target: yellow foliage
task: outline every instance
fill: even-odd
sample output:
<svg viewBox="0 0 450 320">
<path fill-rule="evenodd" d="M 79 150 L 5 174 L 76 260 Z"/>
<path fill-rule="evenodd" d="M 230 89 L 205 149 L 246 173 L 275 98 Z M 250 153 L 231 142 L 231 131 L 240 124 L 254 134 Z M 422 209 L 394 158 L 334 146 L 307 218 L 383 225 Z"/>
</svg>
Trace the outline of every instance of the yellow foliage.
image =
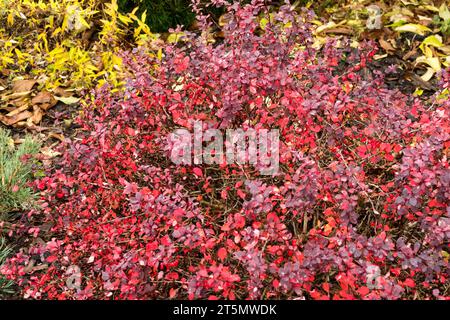
<svg viewBox="0 0 450 320">
<path fill-rule="evenodd" d="M 0 25 L 5 28 L 0 30 L 0 74 L 7 75 L 11 79 L 21 76 L 38 77 L 42 86 L 51 89 L 60 86 L 76 89 L 87 89 L 108 83 L 117 88 L 122 87 L 124 74 L 122 68 L 122 60 L 118 54 L 121 49 L 125 49 L 135 46 L 146 46 L 158 39 L 159 35 L 153 34 L 145 23 L 145 13 L 140 17 L 136 16 L 137 8 L 128 14 L 122 14 L 118 12 L 117 0 L 111 0 L 107 3 L 99 0 L 8 0 L 8 5 L 0 7 Z M 148 51 L 160 57 L 157 49 Z"/>
</svg>

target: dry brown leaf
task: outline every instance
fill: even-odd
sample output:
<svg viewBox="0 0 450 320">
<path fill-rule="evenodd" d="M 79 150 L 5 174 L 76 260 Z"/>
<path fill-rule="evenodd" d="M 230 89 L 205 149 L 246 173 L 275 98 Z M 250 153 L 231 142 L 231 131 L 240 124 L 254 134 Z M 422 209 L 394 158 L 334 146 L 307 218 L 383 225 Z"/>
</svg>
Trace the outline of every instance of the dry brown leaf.
<svg viewBox="0 0 450 320">
<path fill-rule="evenodd" d="M 57 101 L 51 93 L 47 91 L 43 91 L 38 93 L 35 97 L 33 97 L 31 101 L 33 105 L 39 105 L 41 109 L 45 110 L 45 111 L 49 109 L 57 104 Z"/>
<path fill-rule="evenodd" d="M 1 100 L 6 101 L 17 99 L 24 99 L 28 97 L 31 93 L 31 91 L 26 91 L 22 92 L 17 92 L 7 95 L 2 96 L 1 99 Z"/>
<path fill-rule="evenodd" d="M 444 46 L 437 48 L 437 50 L 442 51 L 444 54 L 449 55 L 450 55 L 450 46 Z"/>
<path fill-rule="evenodd" d="M 48 134 L 49 139 L 50 138 L 54 138 L 60 140 L 62 142 L 64 142 L 64 136 L 61 134 L 56 133 L 52 132 Z"/>
<path fill-rule="evenodd" d="M 22 92 L 31 91 L 33 87 L 37 82 L 36 80 L 15 80 L 13 84 L 12 90 L 14 93 L 18 93 Z"/>
<path fill-rule="evenodd" d="M 228 24 L 231 20 L 232 19 L 232 15 L 230 13 L 226 13 L 219 17 L 219 21 L 218 22 L 219 26 L 223 27 L 224 26 Z"/>
<path fill-rule="evenodd" d="M 16 109 L 15 109 L 7 114 L 6 113 L 6 117 L 12 117 L 22 112 L 22 111 L 27 110 L 29 106 L 26 104 L 22 106 Z"/>
<path fill-rule="evenodd" d="M 73 93 L 60 87 L 56 87 L 58 88 L 53 89 L 53 93 L 57 96 L 64 97 L 69 97 L 73 95 Z"/>
<path fill-rule="evenodd" d="M 10 112 L 16 109 L 16 108 L 10 105 L 0 105 L 0 110 L 7 110 L 5 111 Z"/>
<path fill-rule="evenodd" d="M 32 269 L 30 273 L 34 273 L 32 272 L 43 270 L 48 268 L 48 264 L 43 264 L 38 266 L 37 266 Z"/>
<path fill-rule="evenodd" d="M 387 41 L 383 39 L 379 39 L 380 46 L 386 51 L 389 53 L 395 52 L 395 48 Z"/>
<path fill-rule="evenodd" d="M 49 103 L 54 99 L 52 94 L 46 91 L 40 91 L 36 96 L 32 98 L 31 102 L 34 104 L 38 104 Z"/>
<path fill-rule="evenodd" d="M 49 147 L 45 147 L 41 149 L 41 153 L 46 157 L 49 159 L 51 159 L 61 155 L 61 153 L 54 150 Z"/>
<path fill-rule="evenodd" d="M 33 107 L 33 114 L 31 118 L 30 118 L 33 123 L 35 124 L 39 124 L 41 121 L 43 116 L 43 112 L 42 112 L 41 108 L 35 105 Z"/>
<path fill-rule="evenodd" d="M 28 95 L 26 96 L 22 96 L 24 97 L 17 98 L 8 102 L 8 104 L 15 106 L 17 109 L 17 107 L 21 107 L 26 104 L 28 105 L 29 104 L 29 100 Z"/>
<path fill-rule="evenodd" d="M 351 35 L 354 33 L 352 28 L 346 27 L 336 27 L 334 28 L 330 28 L 322 31 L 322 34 L 338 34 Z"/>
<path fill-rule="evenodd" d="M 35 260 L 33 259 L 31 259 L 28 263 L 23 269 L 23 272 L 26 273 L 26 274 L 31 272 L 35 264 Z"/>
<path fill-rule="evenodd" d="M 415 85 L 427 90 L 436 91 L 436 89 L 433 85 L 428 82 L 424 81 L 421 77 L 412 72 L 406 72 L 405 75 L 406 79 L 410 81 Z"/>
<path fill-rule="evenodd" d="M 417 50 L 416 49 L 412 49 L 414 50 L 411 50 L 402 57 L 403 60 L 405 61 L 409 60 L 409 59 L 417 54 Z"/>
<path fill-rule="evenodd" d="M 0 121 L 6 125 L 9 126 L 17 123 L 23 120 L 27 119 L 32 116 L 32 113 L 28 111 L 25 111 L 12 117 L 6 117 L 2 115 L 0 115 Z"/>
</svg>

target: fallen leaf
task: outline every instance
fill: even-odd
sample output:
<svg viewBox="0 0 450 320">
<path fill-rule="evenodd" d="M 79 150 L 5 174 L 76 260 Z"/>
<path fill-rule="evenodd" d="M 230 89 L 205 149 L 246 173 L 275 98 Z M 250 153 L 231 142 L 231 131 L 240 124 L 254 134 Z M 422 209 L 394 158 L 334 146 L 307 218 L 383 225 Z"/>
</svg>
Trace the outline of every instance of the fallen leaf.
<svg viewBox="0 0 450 320">
<path fill-rule="evenodd" d="M 405 75 L 405 77 L 415 85 L 427 90 L 436 91 L 436 89 L 433 85 L 428 82 L 424 81 L 421 77 L 412 72 L 406 72 Z"/>
<path fill-rule="evenodd" d="M 49 109 L 57 104 L 57 99 L 55 99 L 51 93 L 47 91 L 43 91 L 38 93 L 35 97 L 33 97 L 31 101 L 33 105 L 39 105 L 41 109 L 45 110 L 45 111 Z"/>
<path fill-rule="evenodd" d="M 398 32 L 410 32 L 415 33 L 420 35 L 424 35 L 428 32 L 431 32 L 432 30 L 425 26 L 418 24 L 413 24 L 409 23 L 411 24 L 405 24 L 401 26 L 396 27 L 394 30 Z"/>
<path fill-rule="evenodd" d="M 386 51 L 390 53 L 395 52 L 395 48 L 387 41 L 383 39 L 379 39 L 380 46 Z"/>
<path fill-rule="evenodd" d="M 438 50 L 442 52 L 446 55 L 450 55 L 450 46 L 441 46 L 443 47 L 439 47 Z"/>
<path fill-rule="evenodd" d="M 32 113 L 28 111 L 25 111 L 12 117 L 6 117 L 2 115 L 0 115 L 0 121 L 6 125 L 9 126 L 17 123 L 23 120 L 27 119 L 32 116 Z"/>
<path fill-rule="evenodd" d="M 53 100 L 54 100 L 53 96 L 50 92 L 46 91 L 40 91 L 36 96 L 32 98 L 31 102 L 34 104 L 38 104 L 49 103 Z"/>
<path fill-rule="evenodd" d="M 434 69 L 430 67 L 429 67 L 425 73 L 421 76 L 419 77 L 421 77 L 423 81 L 428 81 L 432 78 L 435 73 Z"/>
<path fill-rule="evenodd" d="M 48 134 L 49 139 L 50 138 L 54 138 L 60 140 L 62 142 L 64 142 L 64 136 L 61 134 L 59 134 L 52 132 Z"/>
<path fill-rule="evenodd" d="M 70 97 L 55 97 L 55 99 L 64 103 L 65 104 L 69 105 L 74 104 L 80 101 L 80 98 L 77 98 L 72 96 Z"/>
<path fill-rule="evenodd" d="M 25 110 L 27 110 L 29 106 L 28 105 L 24 105 L 20 107 L 16 109 L 15 109 L 7 114 L 6 113 L 6 117 L 12 117 L 20 113 Z"/>
<path fill-rule="evenodd" d="M 389 54 L 380 55 L 376 55 L 378 54 L 374 55 L 374 60 L 380 60 L 387 57 L 388 55 Z"/>
<path fill-rule="evenodd" d="M 62 87 L 58 87 L 52 90 L 53 92 L 56 96 L 65 97 L 70 97 L 74 94 L 68 90 L 62 88 Z"/>
<path fill-rule="evenodd" d="M 405 61 L 414 56 L 417 54 L 417 50 L 416 49 L 412 49 L 401 58 Z"/>
<path fill-rule="evenodd" d="M 337 27 L 335 28 L 330 28 L 322 31 L 323 34 L 338 34 L 351 35 L 354 33 L 352 28 L 346 27 Z"/>
<path fill-rule="evenodd" d="M 15 80 L 13 84 L 12 91 L 15 93 L 25 92 L 30 91 L 37 82 L 36 80 Z"/>
<path fill-rule="evenodd" d="M 31 91 L 26 91 L 22 92 L 17 92 L 7 95 L 2 96 L 1 98 L 3 101 L 7 101 L 17 99 L 23 99 L 27 97 L 31 94 Z"/>
<path fill-rule="evenodd" d="M 416 59 L 415 64 L 418 64 L 423 63 L 427 64 L 436 72 L 440 71 L 441 69 L 441 64 L 439 58 L 435 57 L 429 57 L 421 56 Z"/>
<path fill-rule="evenodd" d="M 437 35 L 432 35 L 425 38 L 421 45 L 430 45 L 438 48 L 443 46 L 442 39 L 442 37 L 441 36 L 436 34 Z"/>
<path fill-rule="evenodd" d="M 45 156 L 49 158 L 50 159 L 54 158 L 61 155 L 61 153 L 54 150 L 48 147 L 43 147 L 40 152 Z"/>
<path fill-rule="evenodd" d="M 447 6 L 446 6 L 444 2 L 440 7 L 439 10 L 439 14 L 440 18 L 444 20 L 444 21 L 449 20 L 450 20 L 450 12 Z"/>
<path fill-rule="evenodd" d="M 33 114 L 31 118 L 31 121 L 35 124 L 39 124 L 41 122 L 43 115 L 42 109 L 39 107 L 35 105 L 33 107 Z"/>
</svg>

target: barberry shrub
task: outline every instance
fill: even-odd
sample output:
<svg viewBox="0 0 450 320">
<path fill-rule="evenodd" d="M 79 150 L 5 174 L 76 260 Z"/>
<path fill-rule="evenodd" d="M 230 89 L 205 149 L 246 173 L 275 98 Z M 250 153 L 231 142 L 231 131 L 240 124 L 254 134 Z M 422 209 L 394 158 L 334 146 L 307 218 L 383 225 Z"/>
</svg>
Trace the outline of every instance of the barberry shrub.
<svg viewBox="0 0 450 320">
<path fill-rule="evenodd" d="M 138 52 L 124 54 L 124 61 L 134 74 L 124 92 L 111 94 L 107 87 L 97 91 L 77 121 L 81 128 L 79 135 L 62 148 L 62 160 L 35 184 L 42 197 L 41 209 L 31 211 L 16 227 L 14 237 L 26 233 L 44 241 L 29 240 L 29 246 L 8 260 L 1 272 L 20 286 L 25 297 L 57 299 L 149 299 L 153 298 L 264 299 L 411 299 L 448 298 L 450 215 L 449 209 L 450 175 L 448 165 L 449 143 L 448 73 L 442 76 L 442 93 L 430 105 L 384 85 L 383 72 L 372 68 L 371 59 L 377 50 L 371 42 L 357 49 L 331 42 L 319 51 L 312 50 L 307 19 L 294 14 L 289 6 L 283 6 L 261 25 L 259 17 L 268 16 L 261 1 L 253 1 L 251 5 L 225 5 L 229 16 L 221 43 L 209 44 L 205 32 L 200 35 L 185 33 L 188 41 L 183 44 L 166 45 L 162 61 Z M 176 165 L 170 161 L 170 133 L 181 127 L 190 129 L 198 119 L 208 128 L 278 129 L 280 134 L 280 170 L 275 176 L 263 176 L 255 166 L 222 163 L 214 165 Z M 208 28 L 207 18 L 197 14 L 203 29 Z"/>
</svg>

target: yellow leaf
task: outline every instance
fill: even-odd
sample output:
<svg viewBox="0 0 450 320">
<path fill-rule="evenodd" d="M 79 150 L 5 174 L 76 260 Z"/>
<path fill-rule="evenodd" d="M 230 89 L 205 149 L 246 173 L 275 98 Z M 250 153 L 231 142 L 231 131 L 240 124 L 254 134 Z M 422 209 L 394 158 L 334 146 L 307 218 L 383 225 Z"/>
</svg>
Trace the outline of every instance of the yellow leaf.
<svg viewBox="0 0 450 320">
<path fill-rule="evenodd" d="M 16 48 L 15 47 L 14 51 L 16 54 L 18 58 L 18 59 L 22 59 L 23 55 L 23 53 L 19 50 Z"/>
<path fill-rule="evenodd" d="M 129 18 L 121 14 L 119 14 L 118 17 L 120 21 L 126 25 L 127 25 L 133 21 Z"/>
<path fill-rule="evenodd" d="M 449 67 L 450 67 L 450 56 L 447 56 L 445 62 L 443 62 L 444 66 Z"/>
<path fill-rule="evenodd" d="M 432 57 L 433 55 L 432 51 L 431 50 L 428 46 L 432 46 L 438 48 L 443 47 L 442 38 L 440 35 L 431 35 L 433 36 L 429 36 L 423 41 L 419 47 L 425 55 L 427 57 Z"/>
<path fill-rule="evenodd" d="M 122 59 L 118 56 L 113 54 L 112 57 L 112 63 L 117 66 L 121 66 L 122 64 Z"/>
<path fill-rule="evenodd" d="M 159 61 L 160 60 L 161 62 L 162 58 L 162 48 L 160 48 L 157 53 L 157 57 Z"/>
<path fill-rule="evenodd" d="M 139 7 L 135 7 L 129 15 L 133 15 L 134 16 L 137 11 L 138 11 Z"/>
<path fill-rule="evenodd" d="M 433 57 L 433 53 L 431 49 L 427 46 L 423 46 L 425 47 L 421 47 L 422 50 L 424 54 L 427 58 L 429 58 Z"/>
<path fill-rule="evenodd" d="M 427 70 L 421 77 L 423 81 L 428 82 L 433 76 L 435 72 L 433 69 L 434 68 L 427 68 Z"/>
<path fill-rule="evenodd" d="M 14 16 L 13 12 L 10 12 L 7 17 L 7 22 L 9 26 L 12 26 L 14 23 Z"/>
<path fill-rule="evenodd" d="M 397 27 L 394 30 L 398 32 L 410 32 L 415 33 L 420 35 L 424 35 L 428 32 L 431 32 L 432 30 L 425 26 L 417 24 L 404 24 L 404 25 Z"/>
<path fill-rule="evenodd" d="M 3 61 L 3 65 L 9 64 L 13 64 L 14 62 L 14 60 L 8 57 L 4 56 L 2 58 Z"/>
<path fill-rule="evenodd" d="M 260 21 L 260 26 L 262 30 L 265 30 L 265 28 L 267 24 L 268 22 L 269 24 L 269 20 L 265 18 L 262 18 Z"/>
<path fill-rule="evenodd" d="M 79 14 L 78 18 L 82 25 L 89 29 L 90 27 L 89 23 L 80 15 Z"/>
<path fill-rule="evenodd" d="M 420 88 L 416 88 L 413 94 L 413 95 L 420 96 L 423 94 L 424 90 Z"/>
<path fill-rule="evenodd" d="M 429 65 L 435 72 L 437 72 L 441 70 L 441 66 L 439 58 L 435 57 L 429 57 L 421 56 L 416 59 L 416 64 L 420 63 L 424 63 Z"/>
<path fill-rule="evenodd" d="M 66 14 L 64 18 L 63 22 L 61 26 L 61 31 L 64 32 L 65 32 L 66 28 L 67 30 L 68 24 L 68 15 Z"/>
<path fill-rule="evenodd" d="M 337 26 L 337 24 L 332 21 L 331 21 L 326 24 L 320 26 L 316 29 L 316 33 L 318 34 L 326 30 Z"/>
<path fill-rule="evenodd" d="M 444 21 L 449 20 L 450 20 L 450 12 L 447 6 L 444 3 L 440 6 L 439 11 L 439 15 Z"/>
<path fill-rule="evenodd" d="M 55 99 L 62 102 L 67 105 L 74 104 L 80 101 L 80 98 L 73 97 L 61 97 L 55 96 Z"/>
<path fill-rule="evenodd" d="M 170 34 L 167 39 L 167 42 L 170 43 L 175 43 L 181 40 L 182 36 L 186 35 L 182 32 L 176 32 L 171 34 Z"/>
<path fill-rule="evenodd" d="M 435 47 L 439 47 L 443 46 L 442 39 L 443 38 L 439 35 L 437 34 L 435 35 L 429 36 L 422 42 L 425 44 L 431 45 Z"/>
<path fill-rule="evenodd" d="M 432 5 L 425 5 L 422 7 L 426 10 L 435 12 L 439 12 L 439 9 L 436 7 Z"/>
<path fill-rule="evenodd" d="M 59 33 L 63 30 L 59 27 L 55 29 L 52 34 L 52 37 L 54 37 L 59 34 Z"/>
</svg>

